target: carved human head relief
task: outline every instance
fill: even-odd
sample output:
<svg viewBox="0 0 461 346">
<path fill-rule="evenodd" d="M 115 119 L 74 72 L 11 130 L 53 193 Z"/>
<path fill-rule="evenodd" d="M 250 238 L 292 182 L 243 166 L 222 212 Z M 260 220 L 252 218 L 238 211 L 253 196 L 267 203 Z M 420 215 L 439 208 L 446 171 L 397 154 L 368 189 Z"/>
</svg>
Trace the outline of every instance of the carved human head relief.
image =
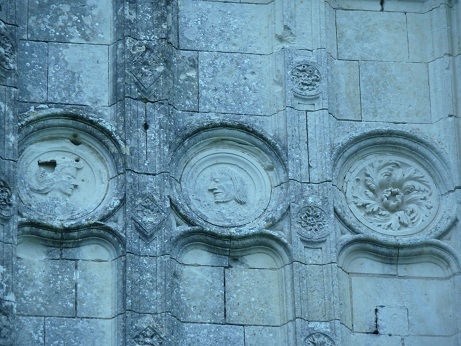
<svg viewBox="0 0 461 346">
<path fill-rule="evenodd" d="M 176 154 L 173 160 L 174 164 L 172 168 L 175 189 L 173 202 L 177 210 L 184 218 L 192 223 L 214 230 L 225 231 L 235 228 L 260 228 L 269 223 L 265 220 L 278 220 L 287 206 L 284 196 L 285 188 L 283 184 L 285 177 L 284 165 L 279 160 L 278 156 L 271 147 L 256 134 L 232 127 L 216 127 L 195 134 L 176 150 Z"/>
<path fill-rule="evenodd" d="M 107 129 L 92 118 L 80 115 L 55 113 L 54 109 L 51 116 L 47 113 L 27 119 L 21 130 L 20 155 L 18 162 L 20 174 L 18 178 L 19 214 L 24 218 L 59 227 L 75 227 L 93 222 L 113 212 L 120 204 L 118 185 L 123 183 L 118 174 L 121 166 L 120 153 L 121 144 L 111 130 Z M 86 121 L 78 121 L 79 116 Z"/>
<path fill-rule="evenodd" d="M 62 156 L 54 160 L 41 161 L 40 159 L 37 163 L 38 166 L 35 175 L 35 184 L 31 184 L 32 191 L 42 194 L 49 194 L 51 193 L 55 195 L 66 196 L 70 196 L 73 192 L 75 188 L 79 185 L 76 179 L 77 174 L 77 170 L 83 168 L 83 164 L 80 162 L 80 158 L 73 159 L 63 156 Z"/>
<path fill-rule="evenodd" d="M 213 193 L 215 203 L 226 203 L 235 200 L 239 204 L 245 204 L 247 200 L 246 191 L 246 185 L 242 177 L 237 174 L 234 170 L 230 169 L 217 169 L 211 173 L 210 180 L 211 178 L 210 184 L 208 190 Z"/>
</svg>

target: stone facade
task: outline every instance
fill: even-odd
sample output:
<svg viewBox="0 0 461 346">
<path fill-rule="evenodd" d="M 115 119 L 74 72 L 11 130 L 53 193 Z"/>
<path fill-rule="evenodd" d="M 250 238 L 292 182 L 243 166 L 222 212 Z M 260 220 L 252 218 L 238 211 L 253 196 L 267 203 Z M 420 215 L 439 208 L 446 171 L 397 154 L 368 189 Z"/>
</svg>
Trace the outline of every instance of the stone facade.
<svg viewBox="0 0 461 346">
<path fill-rule="evenodd" d="M 35 346 L 169 346 L 282 346 L 388 346 L 461 345 L 461 323 L 459 317 L 461 281 L 461 108 L 461 4 L 456 0 L 6 0 L 0 5 L 0 300 L 0 345 Z"/>
</svg>

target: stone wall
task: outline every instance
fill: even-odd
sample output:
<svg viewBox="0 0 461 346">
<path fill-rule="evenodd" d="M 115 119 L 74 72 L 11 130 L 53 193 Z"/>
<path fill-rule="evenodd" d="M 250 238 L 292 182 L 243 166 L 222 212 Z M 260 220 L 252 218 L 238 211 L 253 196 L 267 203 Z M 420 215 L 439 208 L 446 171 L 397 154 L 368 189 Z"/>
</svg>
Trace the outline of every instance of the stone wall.
<svg viewBox="0 0 461 346">
<path fill-rule="evenodd" d="M 0 7 L 0 231 L 0 345 L 37 346 L 233 345 L 237 346 L 288 345 L 389 346 L 460 345 L 461 237 L 458 219 L 461 209 L 461 4 L 455 0 L 5 0 Z"/>
</svg>

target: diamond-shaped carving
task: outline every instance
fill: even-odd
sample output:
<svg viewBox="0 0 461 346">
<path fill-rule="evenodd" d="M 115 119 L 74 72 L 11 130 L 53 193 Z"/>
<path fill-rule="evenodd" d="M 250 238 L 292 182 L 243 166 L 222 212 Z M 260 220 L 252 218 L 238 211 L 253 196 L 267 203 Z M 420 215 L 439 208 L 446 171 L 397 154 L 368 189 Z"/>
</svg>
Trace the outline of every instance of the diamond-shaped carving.
<svg viewBox="0 0 461 346">
<path fill-rule="evenodd" d="M 141 237 L 148 242 L 152 240 L 156 232 L 167 218 L 167 215 L 163 208 L 162 208 L 152 196 L 148 196 L 143 198 L 135 205 L 134 210 L 132 217 L 135 227 L 140 234 Z"/>
<path fill-rule="evenodd" d="M 144 329 L 134 337 L 134 341 L 135 341 L 137 345 L 141 345 L 158 346 L 162 345 L 165 340 L 161 333 L 156 327 L 155 325 L 151 324 Z"/>
<path fill-rule="evenodd" d="M 130 72 L 133 76 L 139 92 L 146 97 L 150 97 L 158 80 L 162 75 L 167 67 L 163 55 L 163 51 L 161 45 L 154 42 L 146 41 L 130 41 L 128 45 L 132 54 L 132 58 Z"/>
</svg>

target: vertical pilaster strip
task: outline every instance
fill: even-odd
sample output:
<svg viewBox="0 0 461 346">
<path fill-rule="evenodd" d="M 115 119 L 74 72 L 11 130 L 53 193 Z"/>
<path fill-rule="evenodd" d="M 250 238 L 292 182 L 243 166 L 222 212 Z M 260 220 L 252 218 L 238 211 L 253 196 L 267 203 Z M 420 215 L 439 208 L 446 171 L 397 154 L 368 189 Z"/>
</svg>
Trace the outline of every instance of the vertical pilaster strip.
<svg viewBox="0 0 461 346">
<path fill-rule="evenodd" d="M 126 192 L 126 220 L 127 252 L 127 282 L 126 302 L 127 310 L 127 343 L 135 345 L 170 340 L 172 330 L 169 315 L 166 283 L 170 274 L 167 270 L 168 258 L 165 251 L 166 237 L 170 229 L 168 190 L 170 153 L 169 148 L 171 101 L 174 96 L 173 76 L 176 72 L 173 64 L 177 42 L 176 21 L 176 1 L 161 0 L 157 1 L 130 0 L 125 2 L 124 61 L 124 103 L 125 135 L 127 147 L 126 164 L 127 175 Z M 191 100 L 196 99 L 198 95 L 191 95 Z"/>
<path fill-rule="evenodd" d="M 6 345 L 13 344 L 15 339 L 15 302 L 13 277 L 17 222 L 15 207 L 17 144 L 17 115 L 15 102 L 17 94 L 16 85 L 17 45 L 16 1 L 7 1 L 2 4 L 2 10 L 0 14 L 0 115 L 0 141 L 1 145 L 0 154 L 0 283 L 0 316 L 5 323 L 2 327 L 0 342 Z"/>
</svg>

